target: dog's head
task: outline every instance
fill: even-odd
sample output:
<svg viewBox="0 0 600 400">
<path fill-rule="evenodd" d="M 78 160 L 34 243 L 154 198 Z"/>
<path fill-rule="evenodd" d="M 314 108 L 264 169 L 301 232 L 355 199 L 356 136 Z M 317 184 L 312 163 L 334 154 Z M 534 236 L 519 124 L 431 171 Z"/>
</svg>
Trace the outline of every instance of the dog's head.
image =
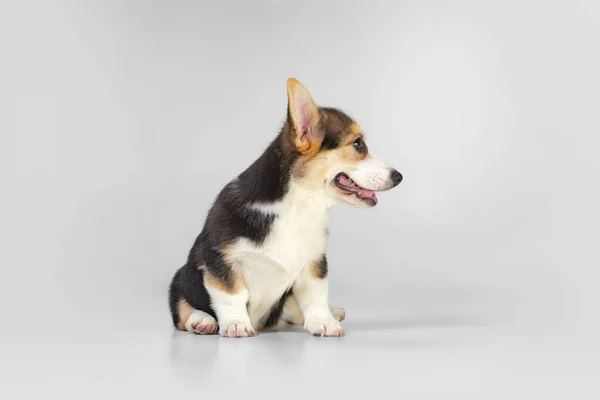
<svg viewBox="0 0 600 400">
<path fill-rule="evenodd" d="M 398 185 L 402 179 L 402 175 L 393 168 L 370 154 L 360 125 L 344 113 L 334 108 L 318 107 L 305 87 L 294 78 L 290 78 L 287 83 L 288 97 L 288 117 L 284 133 L 288 146 L 300 154 L 292 167 L 292 174 L 297 181 L 312 190 L 324 190 L 331 204 L 346 203 L 360 207 L 371 207 L 377 204 L 378 200 L 375 192 L 388 190 Z"/>
</svg>

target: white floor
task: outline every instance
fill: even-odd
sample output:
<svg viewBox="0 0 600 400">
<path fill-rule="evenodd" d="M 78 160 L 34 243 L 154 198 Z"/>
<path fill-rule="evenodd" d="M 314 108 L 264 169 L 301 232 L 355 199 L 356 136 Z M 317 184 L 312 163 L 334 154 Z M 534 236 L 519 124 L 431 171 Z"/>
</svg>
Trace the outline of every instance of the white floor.
<svg viewBox="0 0 600 400">
<path fill-rule="evenodd" d="M 218 336 L 197 336 L 172 330 L 165 318 L 140 320 L 133 314 L 129 322 L 138 326 L 109 326 L 120 318 L 85 318 L 78 330 L 73 326 L 48 330 L 35 322 L 35 313 L 30 316 L 31 325 L 18 327 L 0 345 L 3 382 L 0 391 L 3 399 L 24 398 L 135 398 L 159 396 L 269 398 L 282 396 L 296 398 L 358 395 L 362 398 L 382 395 L 391 398 L 531 399 L 544 398 L 597 399 L 600 394 L 598 387 L 598 345 L 583 338 L 511 325 L 494 324 L 481 319 L 464 317 L 426 317 L 394 315 L 367 318 L 365 313 L 349 310 L 344 338 L 316 338 L 294 328 L 278 332 L 264 332 L 251 339 L 225 339 Z"/>
</svg>

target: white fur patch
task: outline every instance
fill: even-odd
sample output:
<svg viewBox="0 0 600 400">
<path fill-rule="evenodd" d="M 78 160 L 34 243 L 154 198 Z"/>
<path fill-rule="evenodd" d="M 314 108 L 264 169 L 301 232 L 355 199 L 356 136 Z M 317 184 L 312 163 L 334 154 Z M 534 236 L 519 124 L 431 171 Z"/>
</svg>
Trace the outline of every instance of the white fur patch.
<svg viewBox="0 0 600 400">
<path fill-rule="evenodd" d="M 218 318 L 220 335 L 228 337 L 245 337 L 254 335 L 255 331 L 250 321 L 247 310 L 248 295 L 248 291 L 244 289 L 233 295 L 222 291 L 209 285 L 205 285 L 211 299 L 211 304 Z"/>
<path fill-rule="evenodd" d="M 281 201 L 270 204 L 253 204 L 248 206 L 263 213 L 276 215 L 268 235 L 262 244 L 258 245 L 241 237 L 228 249 L 228 257 L 238 262 L 243 273 L 249 297 L 249 315 L 254 327 L 258 325 L 260 318 L 264 317 L 287 289 L 291 287 L 302 271 L 325 253 L 326 243 L 326 228 L 329 214 L 325 191 L 318 192 L 306 190 L 291 179 L 288 193 Z"/>
<path fill-rule="evenodd" d="M 371 156 L 366 159 L 357 163 L 354 169 L 347 172 L 348 176 L 360 186 L 368 189 L 377 191 L 390 189 L 395 185 L 391 178 L 391 174 L 392 168 L 386 163 L 372 156 Z"/>
</svg>

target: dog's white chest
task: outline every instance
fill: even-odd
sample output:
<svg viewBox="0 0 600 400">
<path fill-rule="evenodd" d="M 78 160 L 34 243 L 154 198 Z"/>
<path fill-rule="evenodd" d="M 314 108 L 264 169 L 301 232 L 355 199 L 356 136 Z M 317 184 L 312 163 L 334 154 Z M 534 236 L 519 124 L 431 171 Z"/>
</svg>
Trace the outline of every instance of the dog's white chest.
<svg viewBox="0 0 600 400">
<path fill-rule="evenodd" d="M 270 232 L 262 246 L 262 251 L 269 255 L 274 261 L 278 262 L 283 269 L 292 272 L 298 272 L 320 257 L 325 250 L 326 240 L 327 211 L 319 211 L 308 207 L 304 209 L 291 209 L 285 210 L 276 217 Z"/>
<path fill-rule="evenodd" d="M 292 186 L 283 201 L 268 205 L 256 204 L 251 207 L 261 212 L 274 215 L 274 219 L 265 240 L 259 245 L 245 239 L 238 240 L 231 249 L 243 272 L 250 299 L 250 318 L 263 316 L 270 308 L 293 283 L 302 271 L 324 254 L 326 247 L 328 212 L 325 196 L 315 196 Z"/>
</svg>

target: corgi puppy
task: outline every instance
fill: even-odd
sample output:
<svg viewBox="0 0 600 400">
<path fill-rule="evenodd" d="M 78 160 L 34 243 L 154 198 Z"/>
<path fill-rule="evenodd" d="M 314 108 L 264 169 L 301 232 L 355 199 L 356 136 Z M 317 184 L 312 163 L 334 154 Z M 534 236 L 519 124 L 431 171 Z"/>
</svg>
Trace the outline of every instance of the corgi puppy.
<svg viewBox="0 0 600 400">
<path fill-rule="evenodd" d="M 275 328 L 288 324 L 302 325 L 310 334 L 320 336 L 341 336 L 344 332 L 340 323 L 345 317 L 344 309 L 330 307 L 328 297 L 328 264 L 326 256 L 327 226 L 330 206 L 345 203 L 359 207 L 373 207 L 379 202 L 375 192 L 391 189 L 401 182 L 402 174 L 370 154 L 360 125 L 340 110 L 316 105 L 307 89 L 296 79 L 290 78 L 287 83 L 287 118 L 280 132 L 257 160 L 222 189 L 207 216 L 204 227 L 192 247 L 186 264 L 177 271 L 170 285 L 169 302 L 172 320 L 176 328 L 196 334 L 219 334 L 225 337 L 250 337 L 258 330 Z"/>
</svg>

